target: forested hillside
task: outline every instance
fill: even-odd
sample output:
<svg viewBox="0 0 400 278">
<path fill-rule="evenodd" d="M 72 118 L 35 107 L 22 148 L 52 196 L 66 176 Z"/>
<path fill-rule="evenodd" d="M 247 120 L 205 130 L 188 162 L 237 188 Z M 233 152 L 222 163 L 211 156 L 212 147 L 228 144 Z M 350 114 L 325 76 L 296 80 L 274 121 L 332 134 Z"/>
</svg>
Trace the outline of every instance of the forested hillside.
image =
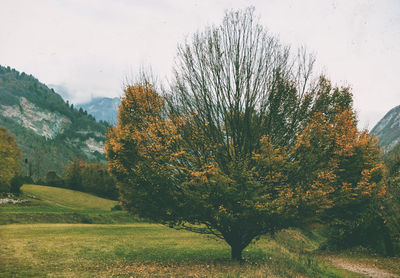
<svg viewBox="0 0 400 278">
<path fill-rule="evenodd" d="M 61 173 L 66 165 L 77 157 L 91 161 L 101 161 L 105 159 L 103 148 L 105 139 L 105 134 L 109 126 L 106 122 L 98 122 L 83 109 L 76 109 L 71 105 L 63 100 L 61 96 L 31 75 L 27 75 L 9 67 L 0 66 L 0 126 L 4 126 L 14 135 L 23 153 L 24 166 L 26 174 L 31 175 L 35 178 L 42 178 L 50 169 Z"/>
</svg>

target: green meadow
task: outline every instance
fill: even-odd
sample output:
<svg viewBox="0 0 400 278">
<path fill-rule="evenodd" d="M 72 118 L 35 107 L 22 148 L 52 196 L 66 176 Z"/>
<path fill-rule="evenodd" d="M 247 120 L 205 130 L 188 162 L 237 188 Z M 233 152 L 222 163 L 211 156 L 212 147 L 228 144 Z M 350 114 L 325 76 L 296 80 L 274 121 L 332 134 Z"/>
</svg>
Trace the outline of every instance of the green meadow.
<svg viewBox="0 0 400 278">
<path fill-rule="evenodd" d="M 353 263 L 384 266 L 393 273 L 400 274 L 399 260 L 350 253 L 336 254 L 323 252 L 318 249 L 324 238 L 320 232 L 290 229 L 280 232 L 273 236 L 264 236 L 244 250 L 244 261 L 240 263 L 230 261 L 230 247 L 224 242 L 215 238 L 180 230 L 175 230 L 162 225 L 142 222 L 123 211 L 110 210 L 118 203 L 87 194 L 59 188 L 31 185 L 24 185 L 22 198 L 29 201 L 19 204 L 0 205 L 0 246 L 0 277 L 192 277 L 364 277 L 359 274 L 345 270 L 332 263 L 332 258 L 343 258 Z"/>
<path fill-rule="evenodd" d="M 301 275 L 305 277 L 359 277 L 330 266 L 313 254 L 305 251 L 315 249 L 315 244 L 297 231 L 288 231 L 278 235 L 276 239 L 265 237 L 249 247 L 244 252 L 245 262 L 241 264 L 230 262 L 230 247 L 222 241 L 185 231 L 178 231 L 157 224 L 135 223 L 133 224 L 18 224 L 0 226 L 2 250 L 0 258 L 5 266 L 0 272 L 1 276 L 30 277 L 56 276 L 61 277 L 149 277 L 153 276 L 232 277 L 263 277 L 267 276 L 286 277 L 297 277 Z M 303 244 L 303 255 L 281 242 L 289 236 L 293 244 Z"/>
<path fill-rule="evenodd" d="M 125 211 L 112 210 L 119 202 L 102 198 L 86 193 L 61 188 L 36 185 L 24 185 L 21 189 L 23 193 L 21 199 L 27 202 L 15 204 L 4 204 L 0 205 L 0 224 L 27 223 L 125 223 L 134 221 L 136 220 Z"/>
</svg>

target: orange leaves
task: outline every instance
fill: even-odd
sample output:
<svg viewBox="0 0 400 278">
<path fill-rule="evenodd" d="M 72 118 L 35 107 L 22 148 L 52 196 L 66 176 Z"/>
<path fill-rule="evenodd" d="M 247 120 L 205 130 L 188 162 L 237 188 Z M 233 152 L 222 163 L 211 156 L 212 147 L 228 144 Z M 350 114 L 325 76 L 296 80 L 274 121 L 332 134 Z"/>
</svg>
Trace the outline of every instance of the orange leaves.
<svg viewBox="0 0 400 278">
<path fill-rule="evenodd" d="M 354 153 L 355 143 L 360 135 L 357 129 L 355 120 L 351 112 L 351 111 L 346 110 L 336 115 L 331 121 L 321 113 L 319 112 L 314 115 L 306 127 L 297 139 L 295 143 L 295 151 L 308 151 L 312 149 L 317 150 L 324 153 L 327 152 L 332 155 L 345 156 L 350 156 Z"/>
<path fill-rule="evenodd" d="M 215 183 L 215 177 L 220 171 L 214 163 L 212 164 L 204 165 L 201 169 L 197 170 L 192 170 L 188 168 L 184 170 L 189 174 L 187 177 L 189 182 L 187 183 L 200 185 L 209 184 Z"/>
<path fill-rule="evenodd" d="M 222 213 L 226 213 L 227 212 L 226 208 L 222 205 L 221 204 L 218 208 L 219 212 Z"/>
<path fill-rule="evenodd" d="M 219 123 L 200 118 L 196 113 L 191 114 L 167 112 L 163 100 L 148 83 L 128 87 L 120 107 L 118 125 L 109 132 L 106 149 L 110 167 L 115 175 L 120 175 L 125 202 L 135 210 L 143 215 L 170 221 L 180 213 L 178 220 L 185 219 L 198 223 L 206 219 L 219 222 L 234 223 L 238 219 L 247 219 L 256 215 L 257 219 L 273 217 L 288 219 L 293 217 L 314 219 L 340 206 L 386 194 L 384 188 L 380 184 L 383 168 L 378 162 L 379 152 L 374 140 L 365 132 L 358 132 L 353 112 L 344 108 L 349 100 L 346 94 L 336 96 L 344 106 L 336 109 L 329 101 L 329 92 L 320 93 L 320 109 L 313 110 L 313 117 L 307 118 L 290 141 L 277 137 L 286 135 L 279 133 L 258 134 L 260 139 L 250 138 L 244 143 L 239 133 L 234 141 L 229 132 L 220 134 L 214 130 Z M 225 131 L 233 126 L 223 126 L 220 130 Z"/>
<path fill-rule="evenodd" d="M 361 132 L 357 130 L 356 121 L 353 114 L 349 109 L 338 112 L 331 118 L 325 116 L 321 113 L 316 113 L 296 141 L 293 151 L 293 156 L 300 161 L 299 181 L 303 180 L 303 200 L 310 205 L 314 204 L 318 207 L 317 211 L 321 212 L 326 209 L 343 204 L 348 204 L 357 199 L 373 198 L 384 194 L 383 186 L 379 185 L 383 175 L 383 166 L 379 161 L 379 149 L 376 143 L 376 139 L 372 138 L 367 132 Z"/>
<path fill-rule="evenodd" d="M 317 171 L 316 177 L 315 177 L 310 186 L 306 191 L 306 196 L 302 199 L 307 202 L 314 207 L 315 207 L 317 212 L 321 212 L 327 209 L 332 207 L 334 201 L 331 197 L 331 195 L 335 190 L 337 179 L 337 177 L 335 173 L 335 169 L 330 169 L 324 170 Z"/>
<path fill-rule="evenodd" d="M 184 150 L 181 150 L 177 151 L 171 154 L 171 160 L 175 161 L 181 157 L 183 157 L 185 153 L 185 151 Z"/>
</svg>

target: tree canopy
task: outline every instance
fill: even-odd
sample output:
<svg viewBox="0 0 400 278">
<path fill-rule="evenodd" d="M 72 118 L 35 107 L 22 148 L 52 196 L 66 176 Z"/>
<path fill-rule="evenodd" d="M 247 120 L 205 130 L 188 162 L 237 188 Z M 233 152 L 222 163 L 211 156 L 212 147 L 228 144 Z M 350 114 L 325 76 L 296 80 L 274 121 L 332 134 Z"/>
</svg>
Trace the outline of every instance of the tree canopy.
<svg viewBox="0 0 400 278">
<path fill-rule="evenodd" d="M 385 194 L 385 187 L 380 185 L 383 167 L 379 162 L 379 149 L 368 133 L 358 131 L 349 88 L 333 87 L 324 76 L 311 83 L 314 58 L 301 49 L 294 58 L 288 47 L 282 45 L 255 20 L 252 9 L 237 12 L 228 12 L 220 26 L 209 28 L 194 35 L 192 40 L 179 47 L 174 78 L 169 89 L 161 95 L 147 80 L 128 86 L 119 108 L 118 124 L 109 132 L 106 148 L 110 171 L 118 180 L 123 205 L 138 215 L 176 227 L 214 235 L 225 240 L 232 247 L 232 258 L 240 260 L 244 248 L 254 239 L 265 233 L 273 233 L 281 229 L 310 221 L 330 221 L 343 217 L 343 212 L 350 207 L 362 210 L 372 199 Z"/>
</svg>

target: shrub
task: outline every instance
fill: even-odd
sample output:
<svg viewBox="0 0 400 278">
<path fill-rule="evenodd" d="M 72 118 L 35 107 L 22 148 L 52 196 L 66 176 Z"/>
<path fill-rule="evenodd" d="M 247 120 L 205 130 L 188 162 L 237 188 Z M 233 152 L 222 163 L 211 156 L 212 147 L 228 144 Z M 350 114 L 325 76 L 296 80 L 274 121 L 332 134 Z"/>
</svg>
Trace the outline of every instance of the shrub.
<svg viewBox="0 0 400 278">
<path fill-rule="evenodd" d="M 113 211 L 121 211 L 122 210 L 122 206 L 119 204 L 116 205 L 112 208 L 110 209 Z"/>
<path fill-rule="evenodd" d="M 10 182 L 10 192 L 16 194 L 20 194 L 21 192 L 20 188 L 21 188 L 23 184 L 29 184 L 33 183 L 33 182 L 32 178 L 28 176 L 17 175 L 13 177 Z"/>
<path fill-rule="evenodd" d="M 56 172 L 52 170 L 51 170 L 46 174 L 45 183 L 46 185 L 51 186 L 60 187 L 64 187 L 64 182 L 62 178 L 58 176 Z"/>
<path fill-rule="evenodd" d="M 400 178 L 391 178 L 387 180 L 387 195 L 385 199 L 381 200 L 377 200 L 368 207 L 360 216 L 356 221 L 338 221 L 331 223 L 329 233 L 329 238 L 323 247 L 332 250 L 337 250 L 355 247 L 364 247 L 379 254 L 389 256 L 400 255 L 400 192 L 399 188 L 400 182 Z"/>
</svg>

